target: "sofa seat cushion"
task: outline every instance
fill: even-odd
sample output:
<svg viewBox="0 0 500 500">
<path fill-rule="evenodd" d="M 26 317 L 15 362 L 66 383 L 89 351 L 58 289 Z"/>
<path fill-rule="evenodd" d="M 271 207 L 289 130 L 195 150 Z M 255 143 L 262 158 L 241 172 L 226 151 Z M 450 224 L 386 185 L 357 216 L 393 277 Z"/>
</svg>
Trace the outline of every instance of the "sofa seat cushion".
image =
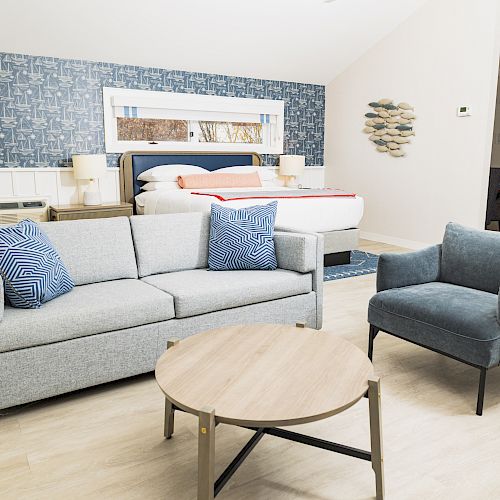
<svg viewBox="0 0 500 500">
<path fill-rule="evenodd" d="M 174 317 L 173 297 L 141 281 L 132 279 L 125 279 L 78 286 L 68 293 L 45 304 L 39 309 L 16 309 L 6 305 L 3 318 L 0 324 L 0 352 L 8 351 L 62 341 L 167 320 Z"/>
<path fill-rule="evenodd" d="M 312 292 L 312 275 L 279 269 L 274 271 L 251 270 L 235 271 L 212 271 L 205 269 L 198 269 L 155 275 L 146 277 L 142 280 L 174 296 L 176 318 L 181 318 L 273 300 Z"/>
<path fill-rule="evenodd" d="M 480 366 L 490 367 L 498 364 L 500 359 L 500 326 L 497 321 L 497 295 L 491 293 L 440 282 L 434 282 L 386 290 L 378 293 L 370 299 L 368 318 L 370 323 L 382 330 Z"/>
</svg>

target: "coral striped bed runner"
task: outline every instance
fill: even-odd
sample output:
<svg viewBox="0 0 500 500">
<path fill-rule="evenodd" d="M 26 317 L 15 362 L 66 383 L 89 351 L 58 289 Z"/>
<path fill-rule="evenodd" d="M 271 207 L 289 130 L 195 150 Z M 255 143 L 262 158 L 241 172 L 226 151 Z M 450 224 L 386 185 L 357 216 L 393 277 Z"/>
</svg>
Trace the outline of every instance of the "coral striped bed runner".
<svg viewBox="0 0 500 500">
<path fill-rule="evenodd" d="M 308 189 L 301 189 L 279 190 L 274 191 L 270 190 L 260 191 L 236 191 L 234 192 L 226 191 L 192 192 L 193 195 L 208 196 L 216 197 L 219 201 L 228 201 L 252 199 L 284 199 L 307 198 L 320 198 L 343 197 L 356 197 L 356 193 L 350 193 L 336 188 Z"/>
</svg>

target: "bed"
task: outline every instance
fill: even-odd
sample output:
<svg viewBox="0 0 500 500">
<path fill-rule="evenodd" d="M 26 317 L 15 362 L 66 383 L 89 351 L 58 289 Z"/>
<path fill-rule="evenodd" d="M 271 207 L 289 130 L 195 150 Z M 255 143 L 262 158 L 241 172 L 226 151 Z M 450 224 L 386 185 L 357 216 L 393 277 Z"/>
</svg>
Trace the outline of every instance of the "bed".
<svg viewBox="0 0 500 500">
<path fill-rule="evenodd" d="M 159 165 L 187 164 L 199 166 L 211 171 L 236 165 L 261 167 L 261 157 L 255 153 L 155 152 L 137 152 L 124 153 L 120 160 L 121 197 L 123 201 L 132 203 L 136 214 L 144 215 L 185 212 L 209 212 L 212 202 L 233 208 L 269 203 L 270 199 L 265 192 L 271 192 L 278 197 L 278 207 L 276 223 L 276 229 L 295 232 L 318 232 L 323 234 L 325 239 L 325 265 L 343 264 L 350 262 L 350 251 L 357 248 L 359 237 L 358 225 L 363 213 L 363 200 L 360 196 L 334 197 L 286 198 L 288 188 L 277 186 L 257 188 L 263 198 L 221 200 L 213 196 L 202 196 L 215 190 L 185 189 L 162 191 L 141 191 L 143 183 L 137 179 L 139 175 L 149 169 Z M 251 190 L 255 192 L 256 188 L 237 188 L 245 198 L 245 191 Z M 216 189 L 222 195 L 225 189 Z M 234 192 L 235 188 L 227 188 L 228 191 Z"/>
</svg>

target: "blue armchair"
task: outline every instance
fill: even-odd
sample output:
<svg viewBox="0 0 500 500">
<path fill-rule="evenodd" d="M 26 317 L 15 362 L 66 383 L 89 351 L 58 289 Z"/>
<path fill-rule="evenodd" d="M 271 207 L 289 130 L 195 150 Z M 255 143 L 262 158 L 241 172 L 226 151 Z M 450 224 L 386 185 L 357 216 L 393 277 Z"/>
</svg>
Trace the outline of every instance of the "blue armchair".
<svg viewBox="0 0 500 500">
<path fill-rule="evenodd" d="M 500 277 L 500 233 L 470 229 L 450 222 L 446 228 L 443 243 L 420 251 L 404 254 L 384 254 L 380 256 L 377 277 L 377 293 L 369 300 L 368 319 L 370 325 L 368 355 L 372 360 L 374 340 L 378 332 L 382 331 L 480 369 L 479 387 L 476 410 L 477 415 L 482 415 L 487 369 L 500 365 L 500 327 L 498 314 Z"/>
</svg>

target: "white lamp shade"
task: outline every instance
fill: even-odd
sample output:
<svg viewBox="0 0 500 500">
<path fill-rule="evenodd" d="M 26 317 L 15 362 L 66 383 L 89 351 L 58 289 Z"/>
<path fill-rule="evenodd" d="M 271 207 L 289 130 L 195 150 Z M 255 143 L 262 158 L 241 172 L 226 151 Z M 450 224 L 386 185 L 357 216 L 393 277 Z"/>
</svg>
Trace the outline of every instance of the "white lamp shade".
<svg viewBox="0 0 500 500">
<path fill-rule="evenodd" d="M 279 171 L 280 175 L 289 176 L 297 176 L 302 175 L 305 167 L 305 156 L 301 155 L 281 155 L 279 162 Z"/>
<path fill-rule="evenodd" d="M 72 155 L 73 171 L 75 179 L 97 179 L 105 174 L 107 164 L 106 162 L 106 154 L 81 154 L 81 155 Z"/>
</svg>

